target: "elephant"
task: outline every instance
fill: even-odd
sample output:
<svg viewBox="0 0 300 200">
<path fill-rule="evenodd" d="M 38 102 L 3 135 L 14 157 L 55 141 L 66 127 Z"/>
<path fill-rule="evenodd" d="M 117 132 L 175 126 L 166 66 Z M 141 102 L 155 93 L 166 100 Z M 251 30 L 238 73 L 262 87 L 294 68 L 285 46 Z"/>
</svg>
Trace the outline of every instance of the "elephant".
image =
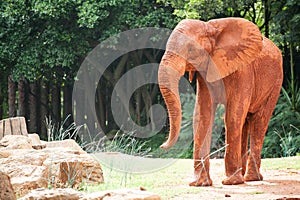
<svg viewBox="0 0 300 200">
<path fill-rule="evenodd" d="M 226 177 L 221 183 L 225 185 L 241 184 L 248 181 L 256 181 L 263 180 L 260 170 L 261 162 L 261 153 L 264 137 L 271 117 L 276 105 L 280 92 L 283 80 L 282 53 L 272 41 L 262 35 L 258 27 L 253 23 L 245 19 L 233 17 L 229 18 L 213 19 L 207 22 L 191 19 L 186 19 L 179 22 L 168 38 L 165 51 L 159 65 L 158 76 L 158 84 L 166 105 L 170 127 L 168 138 L 160 147 L 164 149 L 169 149 L 176 143 L 179 137 L 181 122 L 181 105 L 178 86 L 180 78 L 189 71 L 190 81 L 194 78 L 196 82 L 196 100 L 193 117 L 193 131 L 194 147 L 193 151 L 195 180 L 188 185 L 192 186 L 211 186 L 212 182 L 209 172 L 209 162 L 212 127 L 215 112 L 217 105 L 223 104 L 225 108 L 224 120 L 225 128 L 225 140 L 226 144 L 224 160 Z"/>
</svg>

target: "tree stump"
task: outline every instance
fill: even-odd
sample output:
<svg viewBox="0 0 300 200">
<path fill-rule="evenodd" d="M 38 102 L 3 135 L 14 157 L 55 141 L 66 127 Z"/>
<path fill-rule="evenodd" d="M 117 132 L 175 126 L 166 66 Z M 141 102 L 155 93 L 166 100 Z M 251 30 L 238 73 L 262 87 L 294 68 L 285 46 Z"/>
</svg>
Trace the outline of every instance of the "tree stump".
<svg viewBox="0 0 300 200">
<path fill-rule="evenodd" d="M 28 136 L 28 135 L 25 118 L 23 117 L 13 117 L 15 118 L 10 118 L 1 120 L 0 123 L 0 140 L 6 135 L 21 135 Z"/>
</svg>

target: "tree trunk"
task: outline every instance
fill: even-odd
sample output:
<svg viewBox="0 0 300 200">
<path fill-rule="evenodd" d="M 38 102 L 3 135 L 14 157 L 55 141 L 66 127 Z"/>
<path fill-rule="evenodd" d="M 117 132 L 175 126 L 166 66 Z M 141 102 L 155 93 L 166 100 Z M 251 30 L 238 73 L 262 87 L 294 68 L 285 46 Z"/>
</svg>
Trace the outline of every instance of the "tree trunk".
<svg viewBox="0 0 300 200">
<path fill-rule="evenodd" d="M 8 99 L 9 113 L 9 117 L 15 117 L 16 115 L 16 103 L 15 105 L 16 99 L 16 85 L 14 81 L 12 79 L 10 75 L 8 78 Z"/>
<path fill-rule="evenodd" d="M 294 67 L 293 50 L 293 43 L 291 40 L 290 45 L 290 74 L 291 74 L 290 77 L 291 81 L 290 79 L 291 98 L 292 110 L 295 111 L 296 111 L 296 95 L 297 97 L 295 86 L 295 82 Z"/>
<path fill-rule="evenodd" d="M 28 98 L 29 102 L 29 124 L 28 128 L 30 133 L 37 133 L 37 87 L 36 82 L 33 82 L 29 84 L 30 90 Z"/>
<path fill-rule="evenodd" d="M 103 91 L 103 87 L 102 89 L 103 85 L 102 84 L 98 85 L 96 95 L 97 93 L 96 106 L 97 104 L 96 109 L 98 121 L 100 125 L 102 131 L 105 132 L 106 126 L 105 128 L 106 124 L 106 112 L 104 104 Z M 99 86 L 101 85 L 102 87 Z"/>
<path fill-rule="evenodd" d="M 4 104 L 3 106 L 4 101 L 4 97 L 0 95 L 0 120 L 3 119 L 3 113 L 4 115 L 3 111 L 4 112 L 3 108 Z"/>
<path fill-rule="evenodd" d="M 18 116 L 22 116 L 25 117 L 26 111 L 26 86 L 25 81 L 24 79 L 20 79 L 18 82 Z"/>
<path fill-rule="evenodd" d="M 111 96 L 112 96 L 111 92 L 113 89 L 113 87 L 109 84 L 107 84 L 105 89 L 106 91 L 106 103 L 105 101 L 106 109 L 106 113 L 107 117 L 106 115 L 107 123 L 106 130 L 109 131 L 118 129 L 118 127 L 114 120 L 113 113 L 112 115 L 111 102 Z"/>
<path fill-rule="evenodd" d="M 135 110 L 136 108 L 135 115 L 136 113 L 135 120 L 137 125 L 141 125 L 141 94 L 142 90 L 140 89 L 139 88 L 136 92 L 136 98 L 135 103 L 136 101 L 136 105 Z"/>
<path fill-rule="evenodd" d="M 52 118 L 56 124 L 61 122 L 61 87 L 59 82 L 54 81 L 52 85 L 51 94 L 52 92 L 51 97 Z"/>
<path fill-rule="evenodd" d="M 49 96 L 48 87 L 45 81 L 46 80 L 41 80 L 40 85 L 40 101 L 39 105 L 40 105 L 39 113 L 39 117 L 38 124 L 40 125 L 39 130 L 40 128 L 40 137 L 44 139 L 45 140 L 47 140 L 47 130 L 45 122 L 46 117 L 48 117 L 48 102 L 49 104 L 48 98 Z"/>
<path fill-rule="evenodd" d="M 269 26 L 270 16 L 271 14 L 269 8 L 269 4 L 268 0 L 264 0 L 263 2 L 264 6 L 264 16 L 265 20 L 264 18 L 265 23 L 264 21 L 265 25 L 265 37 L 269 38 Z"/>
<path fill-rule="evenodd" d="M 150 113 L 150 110 L 149 110 L 152 104 L 152 100 L 150 95 L 146 87 L 145 88 L 142 92 L 142 98 L 144 102 L 144 107 L 143 105 L 144 112 L 146 116 L 146 124 L 150 124 L 151 122 L 151 129 L 153 130 L 155 129 L 155 125 L 154 121 L 152 121 L 150 120 L 152 115 L 154 114 Z"/>
<path fill-rule="evenodd" d="M 68 84 L 65 84 L 63 88 L 63 120 L 66 120 L 65 125 L 65 126 L 69 126 L 73 121 L 72 112 L 72 86 Z"/>
</svg>

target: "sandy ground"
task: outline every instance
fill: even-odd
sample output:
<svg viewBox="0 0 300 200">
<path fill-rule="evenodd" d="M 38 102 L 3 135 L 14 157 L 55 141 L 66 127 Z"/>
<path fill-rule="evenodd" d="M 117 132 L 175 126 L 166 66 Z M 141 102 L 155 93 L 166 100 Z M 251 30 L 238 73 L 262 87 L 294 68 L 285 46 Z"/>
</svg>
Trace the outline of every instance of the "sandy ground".
<svg viewBox="0 0 300 200">
<path fill-rule="evenodd" d="M 227 186 L 221 184 L 221 182 L 224 177 L 224 162 L 221 160 L 211 160 L 211 177 L 213 181 L 213 186 L 209 187 L 201 187 L 198 194 L 184 194 L 173 197 L 171 200 L 181 200 L 212 199 L 225 199 L 229 200 L 234 199 L 250 200 L 255 199 L 271 199 L 269 200 L 278 199 L 287 199 L 291 200 L 298 199 L 300 200 L 300 170 L 290 168 L 274 170 L 268 170 L 262 169 L 262 173 L 264 177 L 263 181 L 248 182 L 244 184 L 239 185 Z M 177 187 L 188 187 L 187 184 L 192 178 L 190 174 L 188 174 L 185 176 L 190 178 L 183 184 Z"/>
</svg>

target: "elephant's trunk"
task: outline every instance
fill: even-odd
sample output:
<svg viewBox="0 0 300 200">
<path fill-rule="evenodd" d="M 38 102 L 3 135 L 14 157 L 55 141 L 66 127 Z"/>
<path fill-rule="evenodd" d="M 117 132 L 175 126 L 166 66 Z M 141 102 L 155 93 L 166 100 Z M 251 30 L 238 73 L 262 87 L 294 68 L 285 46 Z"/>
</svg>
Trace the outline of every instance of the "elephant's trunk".
<svg viewBox="0 0 300 200">
<path fill-rule="evenodd" d="M 178 86 L 179 86 L 179 81 L 181 76 L 183 75 L 184 71 L 180 71 L 173 65 L 179 65 L 180 63 L 168 62 L 163 60 L 160 65 L 158 74 L 158 78 L 159 86 L 167 107 L 170 125 L 170 131 L 169 136 L 167 141 L 159 147 L 163 149 L 168 149 L 172 147 L 176 143 L 178 139 L 181 125 L 181 120 L 182 116 L 181 111 L 181 105 Z"/>
</svg>

